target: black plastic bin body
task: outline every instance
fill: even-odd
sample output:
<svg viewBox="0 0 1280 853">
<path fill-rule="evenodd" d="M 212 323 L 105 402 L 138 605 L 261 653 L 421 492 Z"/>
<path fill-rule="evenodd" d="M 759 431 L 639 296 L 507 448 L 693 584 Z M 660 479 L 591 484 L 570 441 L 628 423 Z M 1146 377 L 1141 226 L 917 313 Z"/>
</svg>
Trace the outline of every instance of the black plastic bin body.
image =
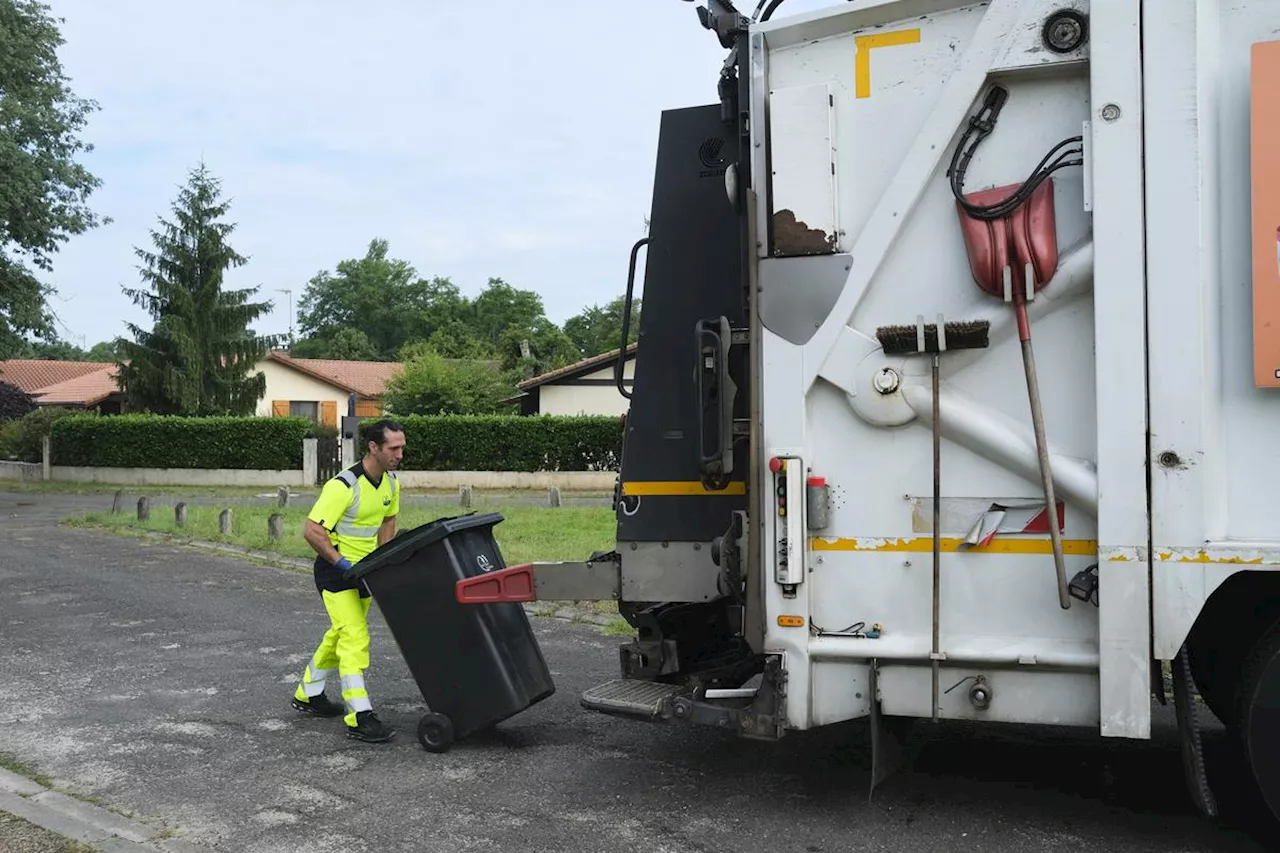
<svg viewBox="0 0 1280 853">
<path fill-rule="evenodd" d="M 491 727 L 555 693 L 551 675 L 521 603 L 462 605 L 455 598 L 456 581 L 506 567 L 491 529 L 504 518 L 499 512 L 440 519 L 404 533 L 360 561 L 355 574 L 362 577 L 380 609 L 431 712 L 447 716 L 453 730 L 447 740 L 458 739 Z"/>
</svg>

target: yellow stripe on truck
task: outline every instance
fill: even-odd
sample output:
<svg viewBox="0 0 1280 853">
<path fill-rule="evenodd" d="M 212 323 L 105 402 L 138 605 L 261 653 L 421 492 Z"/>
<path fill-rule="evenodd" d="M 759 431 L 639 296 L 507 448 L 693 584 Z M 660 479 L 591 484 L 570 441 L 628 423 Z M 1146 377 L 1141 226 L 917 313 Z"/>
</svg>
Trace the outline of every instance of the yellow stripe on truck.
<svg viewBox="0 0 1280 853">
<path fill-rule="evenodd" d="M 722 490 L 706 489 L 700 481 L 676 481 L 672 482 L 652 481 L 631 481 L 623 483 L 622 492 L 624 496 L 692 496 L 707 495 L 711 496 L 728 495 L 742 495 L 746 494 L 745 481 L 732 481 Z"/>
<path fill-rule="evenodd" d="M 933 541 L 930 537 L 908 539 L 833 539 L 815 538 L 810 545 L 812 550 L 820 551 L 899 552 L 912 553 L 932 553 Z M 1052 542 L 1048 539 L 1033 539 L 997 538 L 984 547 L 968 546 L 961 538 L 942 538 L 939 549 L 944 552 L 965 552 L 983 554 L 1052 554 Z M 1096 556 L 1097 552 L 1096 540 L 1063 540 L 1062 545 L 1064 555 Z"/>
</svg>

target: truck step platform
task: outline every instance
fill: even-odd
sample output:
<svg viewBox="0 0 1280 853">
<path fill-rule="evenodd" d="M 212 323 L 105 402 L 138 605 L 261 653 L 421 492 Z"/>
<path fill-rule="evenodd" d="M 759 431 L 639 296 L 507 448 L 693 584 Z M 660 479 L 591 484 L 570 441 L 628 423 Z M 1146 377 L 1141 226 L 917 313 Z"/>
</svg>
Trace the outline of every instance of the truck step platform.
<svg viewBox="0 0 1280 853">
<path fill-rule="evenodd" d="M 686 690 L 680 685 L 661 683 L 632 679 L 615 679 L 587 690 L 581 696 L 581 705 L 586 709 L 613 715 L 653 720 L 669 715 L 672 699 Z"/>
</svg>

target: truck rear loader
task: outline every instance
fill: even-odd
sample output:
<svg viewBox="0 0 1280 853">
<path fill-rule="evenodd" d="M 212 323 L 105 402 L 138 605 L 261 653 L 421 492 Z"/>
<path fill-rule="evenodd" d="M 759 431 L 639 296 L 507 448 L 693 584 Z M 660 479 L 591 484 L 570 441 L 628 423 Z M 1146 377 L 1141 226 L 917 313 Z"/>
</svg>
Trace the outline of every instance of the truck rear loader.
<svg viewBox="0 0 1280 853">
<path fill-rule="evenodd" d="M 1269 0 L 854 0 L 803 14 L 774 16 L 783 0 L 762 0 L 749 17 L 725 0 L 695 8 L 728 53 L 708 104 L 662 113 L 649 233 L 630 254 L 629 300 L 639 253 L 645 253 L 644 301 L 632 386 L 623 382 L 626 328 L 615 379 L 629 402 L 616 496 L 617 547 L 580 562 L 518 565 L 458 583 L 458 601 L 614 600 L 637 636 L 619 648 L 619 677 L 582 695 L 584 708 L 643 720 L 714 726 L 764 740 L 866 716 L 873 732 L 873 790 L 894 768 L 904 721 L 961 720 L 1094 728 L 1104 738 L 1150 739 L 1154 703 L 1174 701 L 1191 798 L 1209 816 L 1220 807 L 1204 771 L 1197 694 L 1230 731 L 1249 786 L 1280 814 L 1280 250 L 1280 3 Z M 1172 668 L 1172 698 L 1160 674 Z"/>
</svg>

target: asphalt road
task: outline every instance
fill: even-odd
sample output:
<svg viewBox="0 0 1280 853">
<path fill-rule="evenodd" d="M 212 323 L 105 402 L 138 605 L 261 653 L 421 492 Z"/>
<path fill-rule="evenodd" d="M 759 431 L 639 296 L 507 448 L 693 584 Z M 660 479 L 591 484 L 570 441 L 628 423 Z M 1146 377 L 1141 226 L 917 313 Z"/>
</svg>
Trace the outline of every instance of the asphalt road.
<svg viewBox="0 0 1280 853">
<path fill-rule="evenodd" d="M 576 699 L 583 689 L 615 676 L 617 641 L 592 627 L 539 618 L 533 622 L 559 689 L 554 697 L 500 726 L 497 733 L 435 756 L 420 749 L 413 733 L 423 700 L 375 607 L 370 691 L 381 716 L 401 731 L 391 744 L 365 745 L 342 737 L 341 721 L 297 718 L 287 704 L 293 683 L 323 628 L 322 610 L 307 576 L 179 547 L 54 527 L 53 521 L 84 498 L 0 495 L 0 746 L 67 789 L 221 851 L 508 851 L 894 851 L 928 853 L 946 849 L 994 851 L 1254 851 L 1264 847 L 1195 813 L 1185 792 L 1170 708 L 1161 710 L 1157 739 L 1147 743 L 1104 741 L 1088 734 L 921 724 L 907 745 L 911 765 L 867 802 L 869 743 L 865 723 L 849 723 L 760 745 L 707 729 L 662 728 L 584 712 Z"/>
</svg>

